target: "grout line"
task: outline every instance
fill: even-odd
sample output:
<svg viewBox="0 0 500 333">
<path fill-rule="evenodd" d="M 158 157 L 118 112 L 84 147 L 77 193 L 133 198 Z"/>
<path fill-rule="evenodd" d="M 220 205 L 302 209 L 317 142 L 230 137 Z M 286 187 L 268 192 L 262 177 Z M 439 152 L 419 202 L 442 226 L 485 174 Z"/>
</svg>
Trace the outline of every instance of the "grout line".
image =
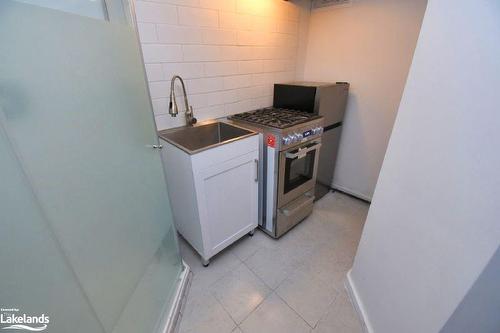
<svg viewBox="0 0 500 333">
<path fill-rule="evenodd" d="M 213 293 L 214 292 L 209 292 L 210 296 L 214 298 L 219 305 L 221 306 L 224 311 L 229 317 L 235 325 L 237 328 L 238 326 L 238 324 L 234 319 L 229 312 L 219 300 Z M 234 331 L 234 328 L 233 329 Z"/>
<path fill-rule="evenodd" d="M 250 267 L 246 264 L 246 260 L 242 262 L 262 283 L 264 283 L 273 293 L 275 289 L 274 289 L 269 285 Z M 261 249 L 259 249 L 252 255 L 248 258 L 247 259 L 247 260 L 258 252 Z"/>
<path fill-rule="evenodd" d="M 240 264 L 236 266 L 233 270 L 228 271 L 221 276 L 221 277 L 211 284 L 212 285 L 207 286 L 207 289 L 210 289 L 212 287 L 219 281 L 224 277 L 234 270 L 235 270 L 241 266 L 245 266 L 249 269 L 242 260 L 238 258 L 239 257 L 232 253 L 230 254 L 234 256 L 240 261 Z M 239 325 L 226 308 L 219 299 L 215 296 L 213 291 L 209 290 L 208 294 L 214 298 L 221 306 L 235 324 L 237 328 Z M 264 297 L 263 298 L 261 302 L 241 320 L 241 323 L 247 319 L 264 301 L 271 293 L 272 295 L 272 291 Z M 257 275 L 256 278 L 260 279 Z"/>
<path fill-rule="evenodd" d="M 236 258 L 239 262 L 239 263 L 230 269 L 225 272 L 221 277 L 217 278 L 214 282 L 207 286 L 207 289 L 211 287 L 220 280 L 228 274 L 230 273 L 238 267 L 241 266 L 242 262 L 237 256 L 231 253 L 228 254 L 230 254 Z M 216 257 L 212 257 L 211 260 L 214 258 Z M 210 268 L 208 267 L 203 267 L 206 268 Z"/>
<path fill-rule="evenodd" d="M 312 327 L 297 311 L 293 308 L 275 291 L 274 293 L 284 304 L 298 316 L 299 316 L 299 318 L 303 320 L 306 325 L 312 329 L 317 326 Z"/>
<path fill-rule="evenodd" d="M 306 325 L 312 329 L 313 329 L 317 326 L 316 325 L 313 327 L 297 312 L 294 308 L 287 303 L 285 299 L 284 299 L 276 292 L 274 292 L 279 299 L 280 299 L 284 302 L 287 307 L 291 309 L 294 313 L 306 323 Z"/>
<path fill-rule="evenodd" d="M 275 291 L 271 291 L 271 292 L 267 294 L 259 304 L 243 319 L 239 325 L 238 323 L 238 328 L 244 322 L 256 311 L 260 308 L 263 304 L 274 292 Z"/>
<path fill-rule="evenodd" d="M 320 318 L 316 324 L 314 328 L 316 328 L 319 323 L 328 315 L 335 309 L 328 309 L 328 311 L 325 311 Z M 333 299 L 329 304 L 328 307 L 330 307 L 336 302 L 339 297 L 340 293 L 341 292 L 336 289 L 336 293 Z"/>
</svg>

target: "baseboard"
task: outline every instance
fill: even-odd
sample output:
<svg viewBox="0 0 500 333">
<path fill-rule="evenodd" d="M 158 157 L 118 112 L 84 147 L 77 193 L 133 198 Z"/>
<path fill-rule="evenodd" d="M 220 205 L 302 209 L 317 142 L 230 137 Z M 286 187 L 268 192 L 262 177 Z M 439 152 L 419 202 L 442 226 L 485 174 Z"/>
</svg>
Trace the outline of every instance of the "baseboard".
<svg viewBox="0 0 500 333">
<path fill-rule="evenodd" d="M 372 333 L 374 332 L 370 324 L 366 315 L 366 312 L 363 306 L 351 277 L 351 270 L 349 270 L 347 274 L 347 278 L 345 282 L 345 287 L 347 291 L 349 297 L 353 305 L 361 323 L 362 327 L 364 333 Z"/>
<path fill-rule="evenodd" d="M 189 266 L 183 261 L 181 262 L 184 268 L 179 278 L 180 281 L 174 294 L 174 299 L 170 309 L 166 316 L 166 320 L 162 323 L 161 328 L 157 331 L 160 333 L 172 333 L 177 332 L 180 321 L 183 308 L 189 287 L 191 282 L 192 274 Z"/>
<path fill-rule="evenodd" d="M 360 199 L 369 203 L 371 203 L 372 198 L 368 196 L 350 189 L 340 185 L 333 183 L 332 186 L 333 189 L 345 193 L 354 197 Z"/>
</svg>

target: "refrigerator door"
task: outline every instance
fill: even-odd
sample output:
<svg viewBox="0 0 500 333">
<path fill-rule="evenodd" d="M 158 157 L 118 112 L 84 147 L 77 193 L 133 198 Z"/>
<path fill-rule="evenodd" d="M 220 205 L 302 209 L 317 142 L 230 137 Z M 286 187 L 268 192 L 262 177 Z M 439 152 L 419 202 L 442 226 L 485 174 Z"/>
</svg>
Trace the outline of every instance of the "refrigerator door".
<svg viewBox="0 0 500 333">
<path fill-rule="evenodd" d="M 315 200 L 318 200 L 330 191 L 332 184 L 335 164 L 337 159 L 338 149 L 342 126 L 339 126 L 325 131 L 322 136 L 322 146 L 320 152 L 317 174 L 317 180 L 315 190 Z"/>
<path fill-rule="evenodd" d="M 319 102 L 316 108 L 319 109 L 315 112 L 324 117 L 324 122 L 326 129 L 330 126 L 343 121 L 347 100 L 349 87 L 349 83 L 336 83 L 338 84 L 327 85 L 318 87 L 318 98 Z"/>
</svg>

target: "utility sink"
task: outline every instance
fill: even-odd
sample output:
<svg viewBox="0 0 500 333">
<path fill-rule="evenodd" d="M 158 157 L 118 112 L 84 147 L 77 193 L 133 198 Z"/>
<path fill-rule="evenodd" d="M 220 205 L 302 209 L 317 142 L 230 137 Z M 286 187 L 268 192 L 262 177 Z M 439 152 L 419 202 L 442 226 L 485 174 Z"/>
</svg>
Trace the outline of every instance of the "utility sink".
<svg viewBox="0 0 500 333">
<path fill-rule="evenodd" d="M 201 124 L 197 126 L 176 128 L 160 131 L 158 134 L 162 139 L 176 146 L 191 155 L 212 148 L 238 140 L 257 134 L 257 133 L 240 127 L 222 122 L 214 122 L 207 124 Z"/>
<path fill-rule="evenodd" d="M 259 162 L 260 137 L 257 133 L 230 123 L 216 120 L 212 120 L 192 127 L 181 127 L 158 132 L 164 146 L 160 153 L 164 166 L 173 218 L 177 230 L 183 237 L 200 255 L 204 266 L 208 265 L 211 258 L 228 246 L 249 233 L 253 235 L 253 230 L 258 227 L 258 194 L 260 177 Z"/>
</svg>

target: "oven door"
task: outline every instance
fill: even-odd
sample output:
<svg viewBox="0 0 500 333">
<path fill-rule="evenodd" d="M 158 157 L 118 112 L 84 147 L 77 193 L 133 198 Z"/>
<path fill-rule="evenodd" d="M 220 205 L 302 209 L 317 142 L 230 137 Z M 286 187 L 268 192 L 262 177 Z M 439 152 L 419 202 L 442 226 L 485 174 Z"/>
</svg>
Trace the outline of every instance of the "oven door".
<svg viewBox="0 0 500 333">
<path fill-rule="evenodd" d="M 278 195 L 278 207 L 281 207 L 299 196 L 310 190 L 315 186 L 319 153 L 321 144 L 320 140 L 313 140 L 298 146 L 293 147 L 280 153 L 279 170 Z"/>
</svg>

